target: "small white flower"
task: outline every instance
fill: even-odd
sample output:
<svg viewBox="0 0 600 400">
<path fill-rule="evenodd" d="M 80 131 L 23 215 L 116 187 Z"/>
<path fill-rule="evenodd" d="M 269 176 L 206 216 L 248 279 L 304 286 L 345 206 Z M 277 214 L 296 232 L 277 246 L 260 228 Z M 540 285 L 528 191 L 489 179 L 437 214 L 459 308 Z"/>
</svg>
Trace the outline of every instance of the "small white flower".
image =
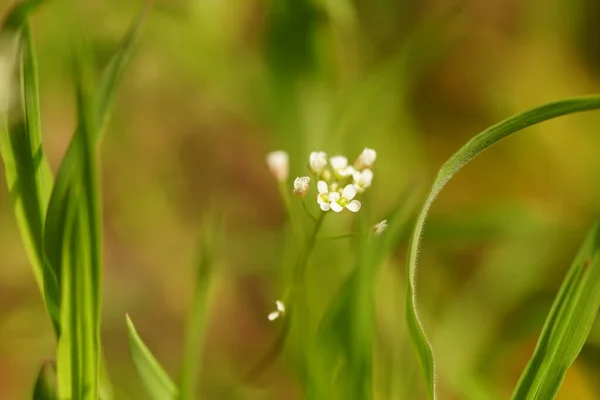
<svg viewBox="0 0 600 400">
<path fill-rule="evenodd" d="M 372 181 L 373 177 L 373 172 L 369 169 L 365 169 L 362 171 L 356 171 L 353 173 L 354 185 L 359 193 L 364 192 L 367 188 L 371 186 Z"/>
<path fill-rule="evenodd" d="M 328 211 L 330 208 L 330 202 L 329 198 L 330 194 L 329 192 L 329 188 L 326 182 L 322 180 L 320 180 L 317 184 L 318 193 L 317 197 L 317 201 L 322 211 Z"/>
<path fill-rule="evenodd" d="M 327 158 L 327 154 L 324 152 L 311 152 L 309 159 L 309 167 L 312 172 L 317 175 L 321 174 L 327 165 L 328 161 Z"/>
<path fill-rule="evenodd" d="M 375 150 L 369 148 L 365 148 L 359 156 L 355 162 L 355 167 L 360 170 L 372 167 L 376 159 L 377 155 Z"/>
<path fill-rule="evenodd" d="M 285 306 L 282 301 L 278 300 L 274 303 L 276 303 L 276 311 L 274 311 L 268 314 L 268 321 L 272 321 L 276 319 L 285 315 Z"/>
<path fill-rule="evenodd" d="M 299 177 L 295 178 L 293 186 L 294 186 L 293 193 L 298 196 L 303 197 L 305 196 L 309 189 L 309 187 L 310 177 L 304 176 L 306 177 Z"/>
<path fill-rule="evenodd" d="M 353 184 L 348 184 L 344 189 L 341 195 L 337 192 L 329 193 L 330 207 L 334 212 L 341 212 L 345 208 L 353 212 L 359 211 L 361 207 L 361 203 L 357 200 L 352 200 L 356 196 L 357 190 Z"/>
<path fill-rule="evenodd" d="M 266 157 L 266 161 L 271 172 L 279 182 L 284 182 L 288 179 L 289 169 L 289 158 L 288 154 L 284 151 L 274 151 L 269 153 Z"/>
<path fill-rule="evenodd" d="M 348 165 L 348 161 L 346 157 L 342 156 L 334 156 L 329 159 L 329 162 L 334 171 L 338 176 L 343 177 L 351 176 L 354 172 L 354 168 Z"/>
<path fill-rule="evenodd" d="M 373 233 L 378 236 L 380 235 L 388 228 L 387 219 L 385 219 L 380 222 L 374 225 L 372 228 Z"/>
</svg>

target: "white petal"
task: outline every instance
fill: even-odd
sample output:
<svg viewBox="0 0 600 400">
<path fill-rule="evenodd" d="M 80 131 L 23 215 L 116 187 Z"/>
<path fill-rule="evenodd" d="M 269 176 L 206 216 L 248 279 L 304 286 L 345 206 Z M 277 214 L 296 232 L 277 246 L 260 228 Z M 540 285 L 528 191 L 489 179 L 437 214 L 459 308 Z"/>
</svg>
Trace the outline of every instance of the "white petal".
<svg viewBox="0 0 600 400">
<path fill-rule="evenodd" d="M 362 180 L 369 185 L 371 184 L 373 177 L 374 176 L 372 170 L 368 169 L 365 169 L 362 173 Z"/>
<path fill-rule="evenodd" d="M 280 314 L 278 311 L 275 311 L 268 314 L 268 320 L 271 321 L 272 321 L 278 318 Z"/>
<path fill-rule="evenodd" d="M 375 150 L 369 148 L 365 148 L 358 158 L 358 162 L 356 163 L 360 166 L 358 167 L 367 168 L 371 166 L 372 166 L 376 159 L 377 154 Z"/>
<path fill-rule="evenodd" d="M 344 168 L 339 170 L 338 171 L 339 174 L 344 177 L 354 175 L 352 174 L 356 171 L 355 170 L 352 166 L 348 166 Z"/>
<path fill-rule="evenodd" d="M 318 191 L 320 194 L 324 194 L 328 193 L 328 186 L 326 182 L 321 180 L 319 182 L 318 180 L 317 187 Z"/>
<path fill-rule="evenodd" d="M 309 166 L 312 171 L 316 173 L 320 172 L 326 167 L 327 163 L 327 154 L 323 152 L 313 152 L 310 154 L 309 161 Z"/>
<path fill-rule="evenodd" d="M 328 211 L 330 209 L 330 205 L 327 203 L 319 203 L 320 205 L 321 210 L 324 211 Z"/>
<path fill-rule="evenodd" d="M 332 167 L 337 170 L 345 168 L 348 164 L 348 161 L 346 157 L 342 156 L 334 156 L 329 159 L 329 161 Z"/>
<path fill-rule="evenodd" d="M 343 209 L 343 207 L 336 202 L 334 201 L 330 203 L 330 206 L 333 211 L 338 213 L 342 211 Z"/>
<path fill-rule="evenodd" d="M 360 210 L 361 206 L 361 205 L 360 201 L 356 200 L 353 200 L 345 207 L 349 210 L 353 212 L 357 212 Z"/>
<path fill-rule="evenodd" d="M 309 190 L 309 186 L 310 178 L 305 176 L 306 177 L 297 177 L 294 181 L 293 186 L 294 190 L 293 191 L 295 195 L 304 196 Z"/>
<path fill-rule="evenodd" d="M 276 303 L 276 307 L 279 312 L 284 313 L 285 311 L 285 306 L 282 301 L 277 300 Z"/>
<path fill-rule="evenodd" d="M 293 184 L 294 191 L 295 189 L 297 191 L 302 189 L 303 185 L 303 183 L 300 177 L 296 177 Z"/>
<path fill-rule="evenodd" d="M 342 193 L 342 197 L 343 197 L 348 200 L 349 200 L 353 199 L 356 195 L 357 191 L 355 186 L 351 184 L 348 184 L 344 189 Z"/>
<path fill-rule="evenodd" d="M 341 196 L 340 193 L 336 192 L 330 192 L 328 198 L 330 202 L 334 202 L 340 199 Z"/>
<path fill-rule="evenodd" d="M 387 219 L 385 219 L 380 222 L 376 224 L 373 228 L 375 234 L 378 235 L 379 235 L 384 232 L 387 228 Z"/>
<path fill-rule="evenodd" d="M 328 195 L 318 195 L 317 198 L 317 203 L 320 205 L 326 204 L 328 205 L 330 201 Z"/>
</svg>

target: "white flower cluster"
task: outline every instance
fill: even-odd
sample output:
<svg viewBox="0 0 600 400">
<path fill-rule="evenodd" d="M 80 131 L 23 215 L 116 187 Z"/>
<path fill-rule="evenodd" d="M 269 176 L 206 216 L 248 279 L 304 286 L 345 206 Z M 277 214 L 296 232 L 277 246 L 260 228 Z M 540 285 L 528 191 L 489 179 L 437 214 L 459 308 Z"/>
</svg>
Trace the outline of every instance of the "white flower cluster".
<svg viewBox="0 0 600 400">
<path fill-rule="evenodd" d="M 376 153 L 374 149 L 365 148 L 356 160 L 353 165 L 349 165 L 347 157 L 341 156 L 333 156 L 328 158 L 326 153 L 322 152 L 314 152 L 310 154 L 309 165 L 309 169 L 316 177 L 318 181 L 317 186 L 318 192 L 317 201 L 322 211 L 332 210 L 335 212 L 341 212 L 344 208 L 354 212 L 360 211 L 361 205 L 360 201 L 354 199 L 357 193 L 363 193 L 371 184 L 373 177 L 373 173 L 371 169 L 376 159 Z"/>
<path fill-rule="evenodd" d="M 329 157 L 323 152 L 311 152 L 309 159 L 309 169 L 317 181 L 317 201 L 322 211 L 332 210 L 339 213 L 345 209 L 355 212 L 359 211 L 361 207 L 360 201 L 354 199 L 358 193 L 362 193 L 370 186 L 373 179 L 373 173 L 371 169 L 376 159 L 377 155 L 374 149 L 365 148 L 351 166 L 346 157 L 338 155 Z M 267 155 L 266 160 L 271 172 L 278 181 L 282 183 L 287 182 L 289 170 L 289 155 L 283 151 L 274 151 Z M 295 178 L 293 185 L 293 194 L 303 198 L 309 191 L 311 178 L 307 176 Z"/>
</svg>

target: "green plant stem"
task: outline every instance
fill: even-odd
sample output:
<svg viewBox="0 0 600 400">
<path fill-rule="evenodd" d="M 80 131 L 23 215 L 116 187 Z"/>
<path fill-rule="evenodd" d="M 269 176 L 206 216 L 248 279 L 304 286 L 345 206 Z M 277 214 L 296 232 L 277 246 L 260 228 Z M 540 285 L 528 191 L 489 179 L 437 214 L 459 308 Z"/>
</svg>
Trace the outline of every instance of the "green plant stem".
<svg viewBox="0 0 600 400">
<path fill-rule="evenodd" d="M 351 233 L 346 233 L 333 235 L 323 236 L 319 236 L 318 239 L 325 240 L 336 240 L 354 237 L 356 236 L 369 234 L 365 232 L 349 232 Z"/>
<path fill-rule="evenodd" d="M 321 227 L 326 213 L 322 212 L 320 216 L 316 220 L 312 233 L 308 239 L 295 267 L 293 273 L 293 281 L 291 286 L 284 297 L 284 303 L 286 303 L 286 315 L 284 319 L 284 325 L 273 346 L 248 374 L 248 379 L 253 380 L 259 377 L 263 371 L 271 365 L 282 351 L 284 347 L 290 331 L 292 315 L 295 315 L 297 311 L 295 305 L 300 303 L 300 329 L 304 326 L 308 317 L 301 312 L 306 310 L 306 306 L 305 290 L 303 289 L 306 270 L 310 257 L 317 241 L 319 231 Z"/>
<path fill-rule="evenodd" d="M 303 208 L 306 213 L 314 223 L 317 223 L 318 219 L 309 211 L 305 201 L 305 200 L 304 196 L 301 201 L 302 203 Z"/>
<path fill-rule="evenodd" d="M 320 229 L 322 225 L 326 212 L 322 212 L 316 221 L 312 232 L 300 257 L 299 256 L 298 262 L 295 267 L 293 277 L 293 286 L 296 287 L 303 283 L 304 278 L 309 259 L 315 246 L 317 240 L 317 236 Z"/>
<path fill-rule="evenodd" d="M 279 181 L 278 186 L 279 192 L 284 204 L 285 209 L 291 226 L 294 237 L 297 242 L 301 236 L 301 233 L 299 227 L 295 221 L 293 215 L 291 203 L 291 199 L 289 191 L 287 187 L 287 181 Z"/>
</svg>

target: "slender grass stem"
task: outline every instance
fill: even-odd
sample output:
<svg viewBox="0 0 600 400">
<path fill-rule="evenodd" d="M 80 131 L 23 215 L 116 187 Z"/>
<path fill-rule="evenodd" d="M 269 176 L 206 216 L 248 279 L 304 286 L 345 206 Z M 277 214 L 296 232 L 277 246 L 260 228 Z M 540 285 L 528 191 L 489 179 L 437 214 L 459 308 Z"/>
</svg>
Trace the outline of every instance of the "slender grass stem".
<svg viewBox="0 0 600 400">
<path fill-rule="evenodd" d="M 334 235 L 320 236 L 317 238 L 320 240 L 337 240 L 349 238 L 357 236 L 364 235 L 368 234 L 368 232 L 349 232 L 351 233 L 346 233 Z"/>
<path fill-rule="evenodd" d="M 317 223 L 318 219 L 310 212 L 307 206 L 304 198 L 302 198 L 302 204 L 303 208 L 306 213 L 314 223 Z"/>
<path fill-rule="evenodd" d="M 299 239 L 301 236 L 300 228 L 294 219 L 292 210 L 290 193 L 287 187 L 287 181 L 279 182 L 278 187 L 288 218 L 296 242 L 299 242 Z"/>
<path fill-rule="evenodd" d="M 284 347 L 291 328 L 291 317 L 296 311 L 296 304 L 299 304 L 301 309 L 299 316 L 302 325 L 306 325 L 307 315 L 302 315 L 306 310 L 306 305 L 305 290 L 302 289 L 304 285 L 304 278 L 310 257 L 315 247 L 318 237 L 318 233 L 321 227 L 326 213 L 322 212 L 315 222 L 315 225 L 302 251 L 294 268 L 293 275 L 293 282 L 284 299 L 287 308 L 284 320 L 284 325 L 274 344 L 266 354 L 248 374 L 248 379 L 253 380 L 259 377 L 265 369 L 269 367 L 277 358 L 282 351 Z"/>
<path fill-rule="evenodd" d="M 322 212 L 316 220 L 315 225 L 311 234 L 307 241 L 306 245 L 302 253 L 299 258 L 294 270 L 293 281 L 294 287 L 295 287 L 302 283 L 304 278 L 309 259 L 314 249 L 317 240 L 317 236 L 320 229 L 322 225 L 326 212 Z"/>
</svg>

